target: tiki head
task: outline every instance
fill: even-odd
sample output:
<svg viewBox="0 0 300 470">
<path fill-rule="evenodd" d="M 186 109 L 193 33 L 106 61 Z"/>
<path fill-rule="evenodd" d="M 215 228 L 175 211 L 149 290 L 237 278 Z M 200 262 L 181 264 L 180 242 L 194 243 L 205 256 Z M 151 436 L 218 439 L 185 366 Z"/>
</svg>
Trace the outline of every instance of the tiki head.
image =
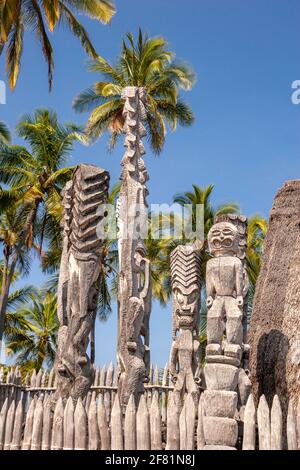
<svg viewBox="0 0 300 470">
<path fill-rule="evenodd" d="M 171 253 L 171 273 L 173 297 L 173 315 L 175 316 L 174 320 L 178 328 L 189 329 L 193 330 L 197 328 L 200 304 L 200 293 L 201 289 L 200 274 L 200 257 L 198 252 L 191 246 L 179 246 Z"/>
<path fill-rule="evenodd" d="M 234 256 L 238 254 L 239 248 L 239 236 L 237 228 L 232 223 L 228 222 L 220 222 L 213 225 L 208 234 L 208 242 L 209 250 L 212 255 L 216 257 L 221 256 Z"/>
</svg>

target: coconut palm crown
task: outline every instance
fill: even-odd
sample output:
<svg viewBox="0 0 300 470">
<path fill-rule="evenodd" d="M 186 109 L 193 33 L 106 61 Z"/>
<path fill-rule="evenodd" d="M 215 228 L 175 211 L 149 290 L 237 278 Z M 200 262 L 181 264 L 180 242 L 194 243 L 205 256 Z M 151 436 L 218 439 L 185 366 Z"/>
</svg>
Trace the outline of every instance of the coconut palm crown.
<svg viewBox="0 0 300 470">
<path fill-rule="evenodd" d="M 140 29 L 136 43 L 132 34 L 128 33 L 122 43 L 121 53 L 115 64 L 111 64 L 103 58 L 99 57 L 90 63 L 89 71 L 100 73 L 101 79 L 74 99 L 74 108 L 79 112 L 91 111 L 86 128 L 87 135 L 93 139 L 97 139 L 107 130 L 111 131 L 110 148 L 113 148 L 123 129 L 124 121 L 122 113 L 123 111 L 122 90 L 129 85 L 146 88 L 148 105 L 146 123 L 147 133 L 150 145 L 155 154 L 159 154 L 164 146 L 166 134 L 166 123 L 170 126 L 171 130 L 175 130 L 177 125 L 188 126 L 194 122 L 194 115 L 189 105 L 180 98 L 179 89 L 190 90 L 195 82 L 195 75 L 188 65 L 175 61 L 175 54 L 169 51 L 166 40 L 162 37 L 151 37 L 144 35 Z"/>
</svg>

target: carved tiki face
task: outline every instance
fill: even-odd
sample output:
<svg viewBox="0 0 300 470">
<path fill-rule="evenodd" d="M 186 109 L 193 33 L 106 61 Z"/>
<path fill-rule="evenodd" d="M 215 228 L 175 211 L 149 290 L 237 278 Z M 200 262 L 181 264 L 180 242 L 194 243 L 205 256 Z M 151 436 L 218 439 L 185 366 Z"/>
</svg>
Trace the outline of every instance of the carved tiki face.
<svg viewBox="0 0 300 470">
<path fill-rule="evenodd" d="M 209 250 L 212 255 L 216 257 L 219 256 L 230 256 L 237 255 L 239 248 L 239 236 L 237 228 L 232 223 L 228 222 L 220 222 L 213 225 L 208 234 L 208 240 Z"/>
<path fill-rule="evenodd" d="M 192 329 L 198 314 L 200 301 L 199 288 L 197 285 L 193 286 L 188 290 L 181 285 L 176 283 L 173 287 L 174 297 L 173 295 L 174 308 L 175 314 L 177 318 L 178 326 L 181 328 Z"/>
</svg>

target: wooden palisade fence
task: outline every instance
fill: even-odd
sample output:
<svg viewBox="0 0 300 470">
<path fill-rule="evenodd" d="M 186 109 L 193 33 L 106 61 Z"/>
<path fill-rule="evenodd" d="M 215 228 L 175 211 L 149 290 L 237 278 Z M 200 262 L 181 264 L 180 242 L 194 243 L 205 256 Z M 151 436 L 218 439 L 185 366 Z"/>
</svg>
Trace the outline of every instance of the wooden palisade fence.
<svg viewBox="0 0 300 470">
<path fill-rule="evenodd" d="M 64 404 L 60 398 L 52 410 L 51 396 L 55 390 L 55 380 L 54 373 L 47 374 L 40 372 L 26 377 L 25 384 L 21 384 L 21 376 L 18 369 L 7 374 L 4 382 L 4 371 L 0 371 L 0 450 L 143 450 L 182 450 L 203 449 L 204 443 L 202 398 L 197 407 L 191 395 L 186 395 L 181 411 L 176 407 L 168 380 L 168 369 L 164 370 L 163 377 L 159 377 L 158 368 L 155 369 L 150 382 L 136 409 L 133 397 L 129 400 L 124 417 L 116 390 L 116 381 L 114 368 L 111 364 L 108 369 L 103 368 L 96 371 L 94 384 L 85 400 L 79 400 L 75 407 L 71 398 Z M 242 428 L 239 447 L 244 450 L 279 450 L 283 448 L 283 438 L 284 432 L 281 406 L 278 397 L 275 396 L 270 410 L 264 396 L 261 396 L 257 409 L 251 394 L 244 411 L 244 421 L 240 423 Z M 296 413 L 290 402 L 286 426 L 287 446 L 289 450 L 297 450 L 300 443 L 300 402 Z"/>
</svg>

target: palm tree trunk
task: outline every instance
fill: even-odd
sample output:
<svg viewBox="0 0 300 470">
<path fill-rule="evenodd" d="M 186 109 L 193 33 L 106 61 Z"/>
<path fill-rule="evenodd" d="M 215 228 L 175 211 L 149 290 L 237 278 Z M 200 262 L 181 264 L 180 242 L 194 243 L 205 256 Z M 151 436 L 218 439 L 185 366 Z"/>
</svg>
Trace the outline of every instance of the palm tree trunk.
<svg viewBox="0 0 300 470">
<path fill-rule="evenodd" d="M 16 251 L 13 256 L 11 264 L 9 266 L 9 255 L 5 259 L 4 273 L 3 277 L 1 294 L 0 303 L 0 343 L 2 342 L 4 331 L 5 317 L 9 295 L 10 288 L 15 271 L 18 258 Z"/>
<path fill-rule="evenodd" d="M 24 242 L 29 249 L 30 247 L 31 249 L 33 240 L 34 234 L 34 225 L 40 203 L 42 200 L 41 198 L 37 198 L 34 202 L 33 206 L 28 215 L 26 221 L 24 230 L 21 237 L 21 243 Z"/>
<path fill-rule="evenodd" d="M 11 263 L 9 267 L 9 256 L 5 257 L 4 275 L 3 278 L 1 295 L 0 304 L 0 342 L 2 342 L 3 338 L 5 321 L 5 317 L 9 295 L 10 288 L 15 271 L 18 259 L 18 249 L 15 249 Z M 33 226 L 41 199 L 39 198 L 35 200 L 32 210 L 28 214 L 24 229 L 21 234 L 18 244 L 19 248 L 24 244 L 31 248 L 33 236 Z"/>
</svg>

